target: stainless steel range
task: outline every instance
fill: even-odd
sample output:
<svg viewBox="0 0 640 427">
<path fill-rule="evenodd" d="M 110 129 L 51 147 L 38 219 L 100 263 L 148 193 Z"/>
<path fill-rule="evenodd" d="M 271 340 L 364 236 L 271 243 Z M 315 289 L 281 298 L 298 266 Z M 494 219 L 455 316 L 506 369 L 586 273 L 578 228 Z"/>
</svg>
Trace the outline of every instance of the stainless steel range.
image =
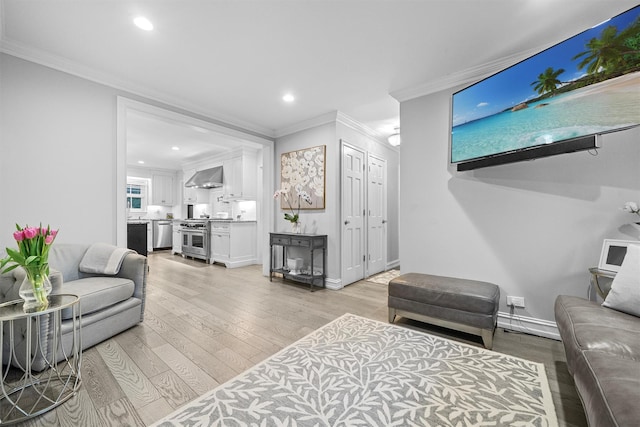
<svg viewBox="0 0 640 427">
<path fill-rule="evenodd" d="M 182 256 L 196 258 L 205 260 L 208 264 L 210 260 L 210 223 L 208 219 L 191 219 L 180 222 L 180 226 L 182 233 Z"/>
</svg>

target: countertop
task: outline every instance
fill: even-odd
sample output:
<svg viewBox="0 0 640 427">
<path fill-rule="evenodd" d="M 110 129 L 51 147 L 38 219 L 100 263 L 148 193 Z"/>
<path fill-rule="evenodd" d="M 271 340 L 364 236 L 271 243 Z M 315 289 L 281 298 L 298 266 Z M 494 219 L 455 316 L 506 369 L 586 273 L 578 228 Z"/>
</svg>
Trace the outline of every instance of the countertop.
<svg viewBox="0 0 640 427">
<path fill-rule="evenodd" d="M 180 222 L 197 221 L 201 221 L 203 220 L 211 222 L 218 222 L 239 223 L 246 223 L 257 222 L 257 220 L 246 220 L 240 219 L 240 220 L 228 218 L 229 219 L 212 218 L 206 219 L 208 218 L 195 218 L 193 219 L 173 219 L 174 222 Z"/>
</svg>

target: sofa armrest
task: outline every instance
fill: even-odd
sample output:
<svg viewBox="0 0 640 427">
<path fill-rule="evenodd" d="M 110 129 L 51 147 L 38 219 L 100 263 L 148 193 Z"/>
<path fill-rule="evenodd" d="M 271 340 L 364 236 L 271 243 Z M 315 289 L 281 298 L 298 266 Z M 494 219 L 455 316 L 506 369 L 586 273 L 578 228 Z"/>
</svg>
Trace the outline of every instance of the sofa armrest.
<svg viewBox="0 0 640 427">
<path fill-rule="evenodd" d="M 21 283 L 18 283 L 15 278 L 13 272 L 9 272 L 0 274 L 0 303 L 2 303 L 14 300 L 18 298 L 18 290 Z"/>
<path fill-rule="evenodd" d="M 130 253 L 125 256 L 120 269 L 116 276 L 129 279 L 134 282 L 134 297 L 141 299 L 142 303 L 141 317 L 140 321 L 142 322 L 144 317 L 144 313 L 146 293 L 146 286 L 148 270 L 147 259 L 146 257 L 135 253 Z"/>
<path fill-rule="evenodd" d="M 0 274 L 0 303 L 16 300 L 20 299 L 19 290 L 26 275 L 25 271 L 20 267 L 8 273 Z M 61 293 L 63 279 L 62 274 L 58 271 L 51 269 L 49 277 L 52 285 L 52 293 Z"/>
</svg>

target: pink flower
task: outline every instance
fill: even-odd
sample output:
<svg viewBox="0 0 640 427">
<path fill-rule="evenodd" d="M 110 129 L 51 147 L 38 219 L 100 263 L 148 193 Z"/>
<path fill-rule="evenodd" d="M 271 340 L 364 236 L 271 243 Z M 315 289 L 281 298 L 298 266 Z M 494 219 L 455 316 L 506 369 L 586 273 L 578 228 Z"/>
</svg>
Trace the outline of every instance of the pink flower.
<svg viewBox="0 0 640 427">
<path fill-rule="evenodd" d="M 59 230 L 50 230 L 49 234 L 55 238 L 57 235 Z"/>
<path fill-rule="evenodd" d="M 55 238 L 56 237 L 50 234 L 45 237 L 44 241 L 46 245 L 50 245 L 54 240 Z"/>
<path fill-rule="evenodd" d="M 24 238 L 29 239 L 31 239 L 37 236 L 39 229 L 34 227 L 27 227 L 23 229 Z"/>
<path fill-rule="evenodd" d="M 18 242 L 23 241 L 25 237 L 23 231 L 17 231 L 13 233 L 13 235 L 14 239 Z"/>
</svg>

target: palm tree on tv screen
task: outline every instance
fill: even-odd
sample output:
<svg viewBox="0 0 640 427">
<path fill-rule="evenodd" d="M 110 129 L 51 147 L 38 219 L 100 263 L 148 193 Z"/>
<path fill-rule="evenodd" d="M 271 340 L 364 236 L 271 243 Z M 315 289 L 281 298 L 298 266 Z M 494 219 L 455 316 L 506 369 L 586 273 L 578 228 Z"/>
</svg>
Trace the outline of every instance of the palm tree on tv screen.
<svg viewBox="0 0 640 427">
<path fill-rule="evenodd" d="M 542 95 L 549 92 L 553 93 L 562 82 L 558 78 L 559 75 L 565 72 L 565 70 L 561 68 L 555 71 L 552 67 L 548 67 L 544 73 L 539 74 L 538 79 L 530 84 L 534 86 L 534 90 L 538 92 L 541 96 Z"/>
<path fill-rule="evenodd" d="M 599 38 L 592 38 L 586 45 L 587 50 L 575 55 L 572 59 L 576 59 L 583 58 L 577 67 L 580 69 L 587 67 L 587 74 L 595 74 L 601 72 L 608 74 L 630 70 L 640 65 L 640 20 L 637 20 L 619 33 L 615 26 L 609 26 L 604 29 Z"/>
</svg>

